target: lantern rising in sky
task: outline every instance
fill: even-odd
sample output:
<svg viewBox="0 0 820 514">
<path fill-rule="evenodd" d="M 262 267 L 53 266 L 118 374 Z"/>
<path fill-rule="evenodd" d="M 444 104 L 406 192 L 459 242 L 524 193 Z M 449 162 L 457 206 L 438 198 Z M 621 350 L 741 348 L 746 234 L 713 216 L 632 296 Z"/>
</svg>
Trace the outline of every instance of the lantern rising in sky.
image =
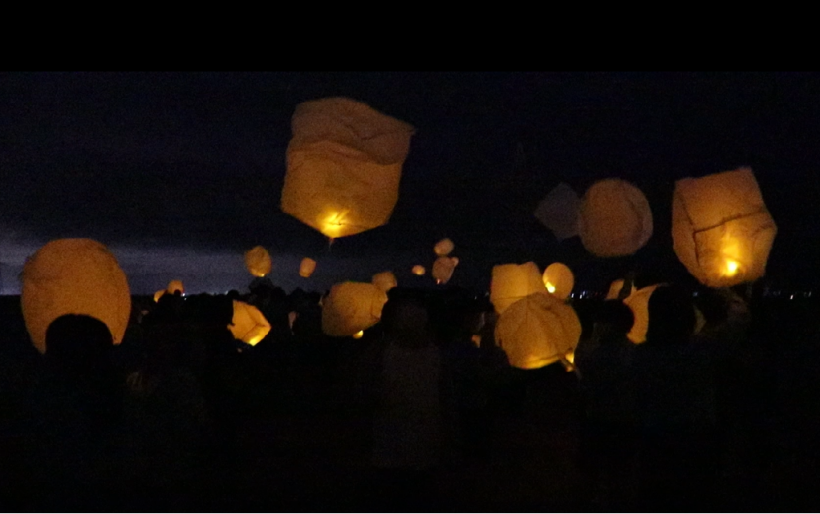
<svg viewBox="0 0 820 514">
<path fill-rule="evenodd" d="M 281 198 L 281 209 L 332 239 L 357 234 L 387 223 L 397 202 L 401 171 L 409 150 L 410 139 L 415 129 L 409 124 L 381 113 L 363 103 L 345 98 L 329 98 L 302 103 L 296 107 L 292 120 L 292 137 L 287 150 L 287 172 Z"/>
<path fill-rule="evenodd" d="M 411 272 L 416 275 L 420 276 L 425 274 L 426 270 L 423 266 L 419 265 L 414 265 L 411 271 Z"/>
<path fill-rule="evenodd" d="M 388 298 L 386 293 L 373 284 L 354 282 L 345 282 L 334 285 L 331 289 L 329 295 L 324 299 L 322 307 L 322 330 L 324 334 L 331 336 L 352 336 L 374 325 L 380 320 L 382 309 Z"/>
<path fill-rule="evenodd" d="M 305 256 L 300 263 L 299 273 L 301 277 L 306 278 L 310 277 L 315 270 L 317 264 L 315 260 L 314 260 Z"/>
<path fill-rule="evenodd" d="M 580 206 L 580 200 L 576 192 L 566 183 L 560 183 L 540 202 L 534 213 L 535 217 L 551 231 L 559 241 L 573 237 L 578 235 L 578 217 Z"/>
<path fill-rule="evenodd" d="M 758 185 L 750 168 L 741 169 L 706 176 L 698 179 L 687 178 L 676 181 L 674 196 L 672 233 L 675 253 L 690 273 L 708 287 L 728 287 L 763 277 L 770 250 L 778 230 L 765 205 Z"/>
<path fill-rule="evenodd" d="M 23 269 L 21 303 L 25 324 L 34 345 L 41 354 L 46 352 L 46 331 L 51 322 L 64 314 L 79 314 L 91 316 L 105 323 L 112 335 L 114 344 L 119 344 L 124 336 L 131 313 L 131 296 L 126 276 L 112 253 L 101 243 L 88 239 L 62 239 L 49 242 L 27 260 Z"/>
<path fill-rule="evenodd" d="M 375 274 L 372 277 L 371 283 L 375 285 L 380 289 L 385 292 L 386 292 L 395 287 L 397 287 L 397 280 L 394 274 L 388 270 L 384 272 Z"/>
<path fill-rule="evenodd" d="M 263 246 L 258 246 L 245 253 L 244 258 L 246 269 L 253 275 L 257 277 L 263 277 L 267 275 L 271 272 L 272 264 L 271 258 L 267 250 Z"/>
<path fill-rule="evenodd" d="M 634 254 L 647 243 L 653 232 L 653 218 L 649 204 L 643 193 L 636 187 L 628 182 L 618 179 L 606 179 L 594 183 L 586 192 L 581 203 L 578 224 L 579 233 L 584 247 L 591 253 L 600 257 L 618 257 Z"/>
<path fill-rule="evenodd" d="M 433 265 L 432 272 L 433 278 L 435 279 L 437 284 L 447 284 L 452 276 L 455 268 L 459 262 L 459 258 L 453 257 L 442 256 L 437 258 Z"/>
<path fill-rule="evenodd" d="M 436 255 L 440 257 L 449 255 L 454 249 L 454 244 L 449 238 L 445 238 L 438 242 L 434 247 L 434 251 Z"/>
<path fill-rule="evenodd" d="M 557 262 L 548 266 L 542 275 L 542 280 L 548 292 L 561 300 L 565 300 L 570 294 L 574 286 L 574 276 L 571 270 L 565 265 L 559 262 Z"/>
</svg>

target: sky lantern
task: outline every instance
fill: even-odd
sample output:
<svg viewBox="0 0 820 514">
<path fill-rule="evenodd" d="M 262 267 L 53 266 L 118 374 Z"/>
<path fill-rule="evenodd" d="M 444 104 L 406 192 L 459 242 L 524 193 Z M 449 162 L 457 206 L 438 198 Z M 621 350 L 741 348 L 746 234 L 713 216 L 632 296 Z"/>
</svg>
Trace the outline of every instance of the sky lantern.
<svg viewBox="0 0 820 514">
<path fill-rule="evenodd" d="M 253 275 L 257 277 L 263 277 L 267 275 L 271 272 L 272 265 L 271 258 L 267 250 L 261 246 L 256 246 L 256 247 L 246 252 L 244 258 L 246 269 Z"/>
<path fill-rule="evenodd" d="M 175 280 L 170 281 L 165 291 L 170 294 L 174 294 L 178 292 L 182 295 L 185 292 L 183 282 L 180 280 L 175 279 Z"/>
<path fill-rule="evenodd" d="M 643 193 L 634 185 L 619 179 L 606 179 L 594 183 L 586 192 L 580 206 L 578 224 L 579 233 L 584 247 L 591 253 L 599 257 L 619 257 L 633 254 L 645 245 L 653 233 L 653 218 L 649 204 Z"/>
<path fill-rule="evenodd" d="M 611 283 L 610 287 L 605 299 L 607 300 L 618 299 L 619 296 L 623 288 L 625 283 L 625 279 L 617 279 Z M 637 290 L 633 282 L 630 292 L 626 295 L 628 296 L 636 292 Z"/>
<path fill-rule="evenodd" d="M 253 346 L 265 338 L 270 331 L 271 325 L 257 307 L 241 301 L 233 300 L 233 315 L 232 322 L 227 326 L 235 338 Z"/>
<path fill-rule="evenodd" d="M 490 301 L 494 306 L 497 313 L 502 314 L 510 305 L 523 298 L 535 293 L 547 294 L 538 266 L 532 261 L 521 265 L 513 264 L 498 265 L 493 267 L 490 295 Z"/>
<path fill-rule="evenodd" d="M 328 98 L 302 103 L 296 107 L 292 120 L 292 138 L 287 149 L 287 171 L 281 198 L 281 209 L 332 239 L 356 234 L 387 224 L 397 201 L 402 168 L 409 151 L 410 139 L 414 129 L 411 125 L 381 113 L 363 103 L 345 98 Z"/>
<path fill-rule="evenodd" d="M 21 303 L 25 325 L 35 347 L 42 353 L 46 352 L 45 337 L 48 326 L 57 318 L 66 314 L 79 314 L 91 316 L 105 323 L 111 332 L 114 344 L 119 344 L 124 336 L 131 313 L 131 296 L 126 276 L 112 253 L 101 243 L 88 239 L 59 239 L 48 243 L 28 258 L 23 269 Z"/>
<path fill-rule="evenodd" d="M 550 294 L 561 300 L 565 300 L 570 294 L 574 286 L 574 276 L 571 270 L 565 265 L 559 262 L 557 262 L 548 266 L 542 275 L 542 279 L 544 286 Z"/>
<path fill-rule="evenodd" d="M 778 229 L 765 205 L 758 185 L 750 168 L 741 168 L 737 170 L 710 175 L 700 178 L 687 178 L 676 181 L 674 193 L 672 231 L 674 250 L 681 263 L 703 284 L 709 287 L 728 287 L 757 279 L 763 276 L 770 251 Z"/>
<path fill-rule="evenodd" d="M 299 271 L 300 276 L 305 278 L 310 277 L 315 270 L 317 264 L 315 260 L 306 257 L 301 260 Z"/>
<path fill-rule="evenodd" d="M 384 271 L 386 272 L 378 273 L 372 276 L 372 283 L 385 293 L 391 289 L 398 286 L 397 279 L 393 273 L 389 271 Z"/>
<path fill-rule="evenodd" d="M 459 259 L 455 257 L 439 256 L 433 264 L 432 275 L 437 284 L 446 284 L 451 278 L 455 268 L 459 264 Z"/>
<path fill-rule="evenodd" d="M 425 267 L 420 265 L 416 265 L 412 268 L 411 272 L 416 275 L 420 276 L 425 274 L 427 269 L 423 268 Z"/>
<path fill-rule="evenodd" d="M 166 289 L 163 289 L 156 291 L 153 297 L 154 301 L 158 303 L 161 297 L 166 293 Z"/>
<path fill-rule="evenodd" d="M 535 217 L 551 231 L 559 241 L 573 237 L 578 235 L 578 215 L 581 202 L 576 192 L 566 183 L 560 183 L 538 205 L 534 213 Z"/>
<path fill-rule="evenodd" d="M 385 292 L 373 284 L 348 281 L 334 285 L 331 289 L 329 295 L 323 300 L 322 313 L 322 330 L 324 334 L 331 336 L 352 336 L 374 325 L 380 320 L 382 309 L 388 298 Z"/>
<path fill-rule="evenodd" d="M 638 344 L 645 342 L 649 324 L 649 315 L 648 306 L 651 295 L 661 284 L 651 285 L 638 290 L 623 300 L 624 304 L 630 307 L 633 313 L 634 319 L 633 326 L 627 336 L 633 343 Z"/>
<path fill-rule="evenodd" d="M 440 257 L 449 255 L 454 249 L 454 244 L 449 238 L 445 238 L 438 242 L 434 247 L 434 251 L 436 255 Z"/>
<path fill-rule="evenodd" d="M 515 302 L 502 313 L 496 324 L 495 333 L 496 344 L 504 350 L 512 366 L 523 369 L 536 369 L 567 358 L 578 344 L 582 331 L 582 327 L 578 317 L 573 308 L 564 302 L 549 294 L 533 294 Z"/>
</svg>

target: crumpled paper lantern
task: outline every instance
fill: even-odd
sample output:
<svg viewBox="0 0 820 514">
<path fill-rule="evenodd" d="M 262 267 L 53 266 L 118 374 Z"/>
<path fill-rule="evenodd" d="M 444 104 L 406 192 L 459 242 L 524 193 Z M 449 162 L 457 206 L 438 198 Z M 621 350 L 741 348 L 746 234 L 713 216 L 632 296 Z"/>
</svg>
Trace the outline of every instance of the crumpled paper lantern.
<svg viewBox="0 0 820 514">
<path fill-rule="evenodd" d="M 494 306 L 497 313 L 501 314 L 513 303 L 534 293 L 548 294 L 543 283 L 540 270 L 534 262 L 528 262 L 520 265 L 514 264 L 497 265 L 493 267 L 490 294 L 490 301 Z"/>
<path fill-rule="evenodd" d="M 542 276 L 543 283 L 548 292 L 560 300 L 565 300 L 570 294 L 574 286 L 574 276 L 572 272 L 567 266 L 560 262 L 556 262 L 548 266 L 545 270 Z"/>
<path fill-rule="evenodd" d="M 378 273 L 372 276 L 372 284 L 376 286 L 385 293 L 391 289 L 398 286 L 396 276 L 392 272 L 386 271 L 387 272 Z"/>
<path fill-rule="evenodd" d="M 126 276 L 112 253 L 101 243 L 88 239 L 59 239 L 48 243 L 26 260 L 22 275 L 21 307 L 26 327 L 33 343 L 40 353 L 46 353 L 46 332 L 49 325 L 60 316 L 67 314 L 79 314 L 91 316 L 105 323 L 112 334 L 114 344 L 119 344 L 124 336 L 131 313 L 131 296 Z"/>
<path fill-rule="evenodd" d="M 227 326 L 234 337 L 250 345 L 255 345 L 266 337 L 271 329 L 271 325 L 262 313 L 257 307 L 241 301 L 233 300 L 233 314 L 232 323 Z"/>
<path fill-rule="evenodd" d="M 328 98 L 302 103 L 296 107 L 292 120 L 293 136 L 287 149 L 287 171 L 281 198 L 281 209 L 330 238 L 354 235 L 387 223 L 398 199 L 398 191 L 402 167 L 409 151 L 410 138 L 414 131 L 411 125 L 381 113 L 363 103 L 345 98 Z"/>
<path fill-rule="evenodd" d="M 630 307 L 633 313 L 634 319 L 633 325 L 627 336 L 633 343 L 638 344 L 645 342 L 649 324 L 649 315 L 648 306 L 651 295 L 661 284 L 657 284 L 639 289 L 628 297 L 623 300 L 623 303 Z"/>
<path fill-rule="evenodd" d="M 619 179 L 606 179 L 593 184 L 586 192 L 580 206 L 578 224 L 579 233 L 584 247 L 593 254 L 599 257 L 616 257 L 634 254 L 647 243 L 653 232 L 653 217 L 648 201 L 642 192 L 632 184 Z"/>
<path fill-rule="evenodd" d="M 418 275 L 420 276 L 425 274 L 426 270 L 423 266 L 419 265 L 415 265 L 411 270 L 413 274 Z"/>
<path fill-rule="evenodd" d="M 578 216 L 581 202 L 576 192 L 566 183 L 560 183 L 538 205 L 534 213 L 535 217 L 551 231 L 559 241 L 573 237 L 578 235 Z"/>
<path fill-rule="evenodd" d="M 459 258 L 453 257 L 442 256 L 437 258 L 433 265 L 432 271 L 432 275 L 438 284 L 446 284 L 451 278 L 455 268 L 459 262 Z"/>
<path fill-rule="evenodd" d="M 454 249 L 454 244 L 449 238 L 445 238 L 438 242 L 434 247 L 434 251 L 436 255 L 440 257 L 449 255 Z"/>
<path fill-rule="evenodd" d="M 348 281 L 334 285 L 331 289 L 329 295 L 323 300 L 322 311 L 322 330 L 324 334 L 331 336 L 351 336 L 374 325 L 380 320 L 382 309 L 388 298 L 386 293 L 373 284 Z"/>
<path fill-rule="evenodd" d="M 607 300 L 618 299 L 619 296 L 623 288 L 625 283 L 625 279 L 617 279 L 611 283 L 609 290 L 605 298 Z M 633 282 L 630 291 L 628 295 L 634 294 L 637 290 Z"/>
<path fill-rule="evenodd" d="M 504 350 L 512 366 L 523 369 L 536 369 L 566 358 L 572 354 L 579 341 L 582 331 L 580 320 L 571 306 L 549 294 L 533 294 L 517 301 L 508 307 L 498 319 L 495 330 L 496 344 Z"/>
<path fill-rule="evenodd" d="M 315 270 L 316 266 L 316 261 L 310 258 L 306 257 L 301 260 L 299 271 L 300 276 L 305 278 L 310 277 Z"/>
<path fill-rule="evenodd" d="M 750 168 L 741 168 L 696 179 L 687 177 L 676 182 L 674 196 L 672 234 L 675 253 L 690 273 L 706 286 L 715 288 L 728 287 L 763 277 L 770 250 L 778 230 L 765 205 L 758 185 Z"/>
<path fill-rule="evenodd" d="M 272 265 L 271 258 L 267 250 L 263 246 L 258 246 L 245 253 L 244 258 L 246 269 L 253 275 L 257 277 L 263 277 L 267 275 L 271 272 Z"/>
</svg>

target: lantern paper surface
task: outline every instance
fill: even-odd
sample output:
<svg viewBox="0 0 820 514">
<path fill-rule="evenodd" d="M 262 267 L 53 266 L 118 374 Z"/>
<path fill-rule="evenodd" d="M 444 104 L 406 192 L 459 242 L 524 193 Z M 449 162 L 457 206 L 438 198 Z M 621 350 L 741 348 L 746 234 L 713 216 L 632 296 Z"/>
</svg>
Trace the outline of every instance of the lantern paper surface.
<svg viewBox="0 0 820 514">
<path fill-rule="evenodd" d="M 105 323 L 111 332 L 114 344 L 119 344 L 124 336 L 130 316 L 131 300 L 127 278 L 112 253 L 101 243 L 88 239 L 60 239 L 48 243 L 27 260 L 23 270 L 21 302 L 25 324 L 33 343 L 40 353 L 46 352 L 45 337 L 48 326 L 57 318 L 66 314 L 81 314 L 93 317 Z"/>
<path fill-rule="evenodd" d="M 391 272 L 387 271 L 385 272 L 379 273 L 372 276 L 372 284 L 376 286 L 385 293 L 391 289 L 398 286 L 396 276 Z"/>
<path fill-rule="evenodd" d="M 297 106 L 292 119 L 292 137 L 287 150 L 287 171 L 281 199 L 282 211 L 291 215 L 330 238 L 354 235 L 387 223 L 397 201 L 401 170 L 408 153 L 413 127 L 406 123 L 381 113 L 362 103 L 345 98 L 330 98 L 302 103 Z"/>
<path fill-rule="evenodd" d="M 166 292 L 170 294 L 174 294 L 177 292 L 184 295 L 184 286 L 182 280 L 171 280 L 166 288 Z"/>
<path fill-rule="evenodd" d="M 564 240 L 578 235 L 578 216 L 581 202 L 576 192 L 568 184 L 560 183 L 540 202 L 534 213 L 535 217 L 543 224 L 552 231 L 558 240 Z"/>
<path fill-rule="evenodd" d="M 751 169 L 742 168 L 696 179 L 686 178 L 676 182 L 674 196 L 672 233 L 675 253 L 690 273 L 708 287 L 728 287 L 763 277 L 770 250 L 777 232 L 777 228 L 765 205 L 760 191 Z"/>
<path fill-rule="evenodd" d="M 424 267 L 420 265 L 415 265 L 411 270 L 413 274 L 418 275 L 423 275 L 427 272 L 426 271 Z"/>
<path fill-rule="evenodd" d="M 649 316 L 648 305 L 651 295 L 660 284 L 645 287 L 638 290 L 622 301 L 632 310 L 634 318 L 633 326 L 627 336 L 633 343 L 638 344 L 645 342 L 649 324 Z"/>
<path fill-rule="evenodd" d="M 501 314 L 496 325 L 495 332 L 496 343 L 504 350 L 512 366 L 523 369 L 533 369 L 542 367 L 564 358 L 577 346 L 582 330 L 581 324 L 573 308 L 550 294 L 533 294 L 514 303 Z"/>
<path fill-rule="evenodd" d="M 607 179 L 595 183 L 587 190 L 581 203 L 578 223 L 579 233 L 584 247 L 591 253 L 600 257 L 616 257 L 634 254 L 647 243 L 653 232 L 653 218 L 649 204 L 645 196 L 636 186 L 619 179 Z"/>
<path fill-rule="evenodd" d="M 454 257 L 441 256 L 437 258 L 433 265 L 432 272 L 433 277 L 438 284 L 446 284 L 451 278 L 455 268 L 459 262 L 458 258 Z"/>
<path fill-rule="evenodd" d="M 606 300 L 618 299 L 618 298 L 623 287 L 624 287 L 625 281 L 624 279 L 618 279 L 613 281 L 606 296 Z M 636 287 L 633 284 L 629 293 L 627 296 L 631 295 L 637 291 Z"/>
<path fill-rule="evenodd" d="M 545 270 L 542 276 L 543 283 L 548 292 L 560 300 L 565 300 L 570 294 L 574 286 L 574 276 L 571 270 L 564 264 L 557 262 L 548 266 Z"/>
<path fill-rule="evenodd" d="M 450 254 L 454 249 L 454 244 L 449 238 L 445 238 L 438 242 L 434 247 L 434 251 L 437 256 L 446 256 Z"/>
<path fill-rule="evenodd" d="M 153 298 L 155 302 L 159 302 L 160 298 L 168 291 L 166 289 L 162 289 L 155 292 Z"/>
<path fill-rule="evenodd" d="M 271 258 L 268 251 L 263 246 L 258 246 L 245 253 L 244 258 L 246 269 L 253 275 L 257 277 L 263 277 L 267 275 L 271 272 L 272 265 Z"/>
<path fill-rule="evenodd" d="M 233 300 L 233 315 L 232 322 L 228 327 L 234 337 L 250 345 L 255 345 L 266 337 L 270 331 L 271 327 L 268 321 L 257 307 L 241 301 Z"/>
<path fill-rule="evenodd" d="M 372 326 L 380 320 L 382 309 L 388 298 L 386 293 L 373 284 L 353 282 L 343 282 L 332 287 L 329 294 L 323 301 L 322 316 L 322 330 L 324 334 L 331 336 L 351 336 Z"/>
<path fill-rule="evenodd" d="M 310 258 L 305 257 L 301 262 L 299 272 L 300 276 L 305 278 L 310 277 L 315 270 L 316 266 L 316 261 Z"/>
<path fill-rule="evenodd" d="M 497 313 L 502 314 L 511 304 L 534 293 L 548 294 L 544 286 L 538 266 L 532 261 L 521 265 L 513 264 L 498 265 L 493 267 L 490 295 L 490 301 L 494 306 Z"/>
</svg>

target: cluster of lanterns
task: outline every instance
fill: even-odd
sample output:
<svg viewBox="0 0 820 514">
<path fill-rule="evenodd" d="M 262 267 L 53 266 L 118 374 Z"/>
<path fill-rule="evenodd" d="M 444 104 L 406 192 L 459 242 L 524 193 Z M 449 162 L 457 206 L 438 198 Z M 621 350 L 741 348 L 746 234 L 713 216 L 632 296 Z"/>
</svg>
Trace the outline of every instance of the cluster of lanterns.
<svg viewBox="0 0 820 514">
<path fill-rule="evenodd" d="M 397 202 L 399 183 L 414 127 L 348 98 L 330 98 L 298 104 L 292 118 L 292 138 L 287 149 L 287 171 L 281 197 L 281 209 L 331 239 L 354 235 L 387 224 Z M 727 287 L 762 277 L 777 230 L 750 168 L 676 181 L 673 200 L 672 236 L 675 254 L 688 271 L 707 287 Z M 62 239 L 46 244 L 27 261 L 23 273 L 22 307 L 26 325 L 36 349 L 45 353 L 45 332 L 51 321 L 64 314 L 87 314 L 105 322 L 116 345 L 122 340 L 130 315 L 131 301 L 127 280 L 113 255 L 100 243 L 87 239 Z M 499 316 L 495 331 L 496 342 L 506 353 L 512 365 L 524 369 L 538 368 L 570 357 L 581 336 L 581 324 L 573 308 L 566 302 L 574 286 L 574 273 L 564 264 L 555 262 L 541 272 L 535 263 L 495 265 L 491 273 L 490 300 Z M 578 236 L 585 249 L 595 256 L 606 258 L 633 255 L 653 236 L 653 217 L 649 202 L 637 186 L 621 179 L 606 179 L 593 183 L 580 198 L 568 184 L 558 184 L 537 207 L 534 215 L 561 240 Z M 387 271 L 373 275 L 371 283 L 345 282 L 334 285 L 322 304 L 322 331 L 329 336 L 357 337 L 380 320 L 388 291 L 399 284 L 394 273 Z M 632 309 L 636 320 L 628 336 L 634 343 L 644 342 L 648 326 L 648 301 L 658 285 L 625 291 L 623 279 L 612 283 L 607 299 L 620 298 Z M 232 322 L 228 327 L 236 338 L 253 345 L 265 338 L 272 327 L 257 307 L 236 300 Z M 431 274 L 438 284 L 448 284 L 459 262 L 450 238 L 435 243 Z M 272 258 L 264 247 L 258 246 L 244 253 L 245 268 L 256 278 L 271 274 Z M 299 264 L 299 276 L 307 278 L 315 272 L 317 262 L 306 256 Z M 173 281 L 153 297 L 185 292 L 181 281 Z M 417 264 L 411 271 L 414 275 L 426 275 L 426 267 Z"/>
</svg>

